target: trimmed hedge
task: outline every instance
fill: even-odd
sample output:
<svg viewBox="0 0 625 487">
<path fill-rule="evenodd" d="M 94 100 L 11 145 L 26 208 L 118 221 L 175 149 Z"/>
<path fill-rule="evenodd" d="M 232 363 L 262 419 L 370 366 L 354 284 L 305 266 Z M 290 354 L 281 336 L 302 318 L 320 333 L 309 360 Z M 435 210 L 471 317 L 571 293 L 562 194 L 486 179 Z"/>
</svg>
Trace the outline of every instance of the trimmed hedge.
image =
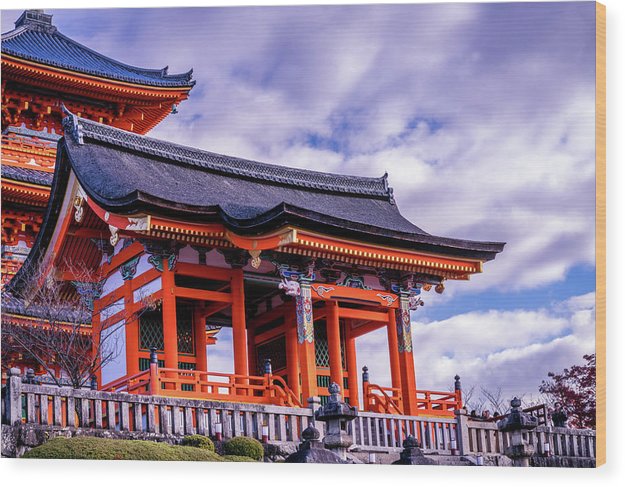
<svg viewBox="0 0 625 487">
<path fill-rule="evenodd" d="M 206 449 L 187 446 L 173 446 L 165 443 L 137 440 L 121 440 L 90 437 L 82 437 L 66 438 L 59 437 L 50 440 L 44 444 L 35 448 L 24 454 L 22 458 L 71 459 L 111 460 L 142 460 L 165 461 L 197 461 L 220 462 L 225 460 L 215 453 Z"/>
<path fill-rule="evenodd" d="M 180 445 L 199 448 L 215 452 L 215 448 L 214 444 L 211 439 L 205 436 L 195 434 L 197 435 L 193 435 L 185 436 L 182 441 Z"/>
<path fill-rule="evenodd" d="M 257 460 L 262 460 L 264 456 L 264 450 L 262 444 L 257 440 L 253 438 L 241 436 L 242 437 L 236 437 L 229 440 L 225 443 L 224 448 L 226 455 L 231 455 L 247 457 Z"/>
</svg>

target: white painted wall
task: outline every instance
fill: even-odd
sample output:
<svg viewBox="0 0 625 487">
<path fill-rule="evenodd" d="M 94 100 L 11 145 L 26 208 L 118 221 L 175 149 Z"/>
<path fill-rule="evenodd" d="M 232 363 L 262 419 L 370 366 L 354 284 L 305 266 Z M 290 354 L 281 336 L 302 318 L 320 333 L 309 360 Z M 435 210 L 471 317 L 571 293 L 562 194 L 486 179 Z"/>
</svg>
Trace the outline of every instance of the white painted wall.
<svg viewBox="0 0 625 487">
<path fill-rule="evenodd" d="M 104 385 L 112 381 L 127 375 L 126 358 L 125 352 L 126 348 L 126 339 L 125 320 L 119 322 L 110 326 L 102 331 L 101 342 L 101 357 L 105 357 L 111 354 L 113 358 L 101 368 L 102 380 L 102 384 Z"/>
</svg>

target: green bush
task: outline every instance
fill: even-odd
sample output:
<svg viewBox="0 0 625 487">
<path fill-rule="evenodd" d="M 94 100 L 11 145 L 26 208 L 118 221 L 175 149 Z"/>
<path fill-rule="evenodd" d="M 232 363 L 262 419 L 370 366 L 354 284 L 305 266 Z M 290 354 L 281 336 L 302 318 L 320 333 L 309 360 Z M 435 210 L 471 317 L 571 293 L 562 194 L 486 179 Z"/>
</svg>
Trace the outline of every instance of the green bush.
<svg viewBox="0 0 625 487">
<path fill-rule="evenodd" d="M 142 460 L 165 461 L 202 461 L 217 462 L 224 461 L 219 455 L 206 449 L 187 446 L 173 446 L 165 443 L 137 440 L 119 440 L 89 437 L 60 438 L 53 438 L 41 446 L 34 448 L 25 454 L 22 458 L 73 459 L 112 460 Z"/>
<path fill-rule="evenodd" d="M 205 436 L 195 434 L 197 435 L 190 435 L 184 437 L 181 444 L 184 446 L 194 447 L 204 449 L 213 452 L 215 451 L 215 446 L 211 439 Z"/>
<path fill-rule="evenodd" d="M 258 461 L 254 459 L 249 457 L 236 455 L 225 455 L 222 457 L 223 461 L 230 462 L 255 462 Z"/>
<path fill-rule="evenodd" d="M 231 455 L 247 457 L 257 460 L 262 460 L 264 456 L 264 450 L 262 445 L 257 439 L 241 436 L 243 437 L 236 437 L 229 440 L 225 443 L 224 448 L 226 455 Z"/>
</svg>

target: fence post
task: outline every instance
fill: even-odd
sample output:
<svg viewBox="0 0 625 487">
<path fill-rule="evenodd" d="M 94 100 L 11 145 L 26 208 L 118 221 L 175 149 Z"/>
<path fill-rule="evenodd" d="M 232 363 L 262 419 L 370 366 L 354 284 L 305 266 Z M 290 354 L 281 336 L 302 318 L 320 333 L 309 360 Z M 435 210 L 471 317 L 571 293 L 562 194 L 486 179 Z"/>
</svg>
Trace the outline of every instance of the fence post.
<svg viewBox="0 0 625 487">
<path fill-rule="evenodd" d="M 458 450 L 460 456 L 469 454 L 469 439 L 468 418 L 466 413 L 466 409 L 459 409 L 454 412 L 456 417 L 456 432 L 458 440 Z"/>
<path fill-rule="evenodd" d="M 362 406 L 363 411 L 370 411 L 369 404 L 369 400 L 368 396 L 369 390 L 369 375 L 367 366 L 363 366 L 362 371 L 362 377 L 363 399 L 363 408 Z"/>
<path fill-rule="evenodd" d="M 159 391 L 158 390 L 159 381 L 158 378 L 158 357 L 156 352 L 156 348 L 152 347 L 150 353 L 150 372 L 149 389 L 150 395 L 157 395 Z"/>
<path fill-rule="evenodd" d="M 7 384 L 8 390 L 6 396 L 6 402 L 5 413 L 8 420 L 8 424 L 12 426 L 20 424 L 22 419 L 22 403 L 21 396 L 22 378 L 20 374 L 20 370 L 17 368 L 11 368 L 8 372 L 8 379 Z"/>
<path fill-rule="evenodd" d="M 460 377 L 461 376 L 457 375 L 453 378 L 455 379 L 454 385 L 455 397 L 456 405 L 455 409 L 460 409 L 463 407 L 462 398 L 462 389 L 461 384 Z"/>
</svg>

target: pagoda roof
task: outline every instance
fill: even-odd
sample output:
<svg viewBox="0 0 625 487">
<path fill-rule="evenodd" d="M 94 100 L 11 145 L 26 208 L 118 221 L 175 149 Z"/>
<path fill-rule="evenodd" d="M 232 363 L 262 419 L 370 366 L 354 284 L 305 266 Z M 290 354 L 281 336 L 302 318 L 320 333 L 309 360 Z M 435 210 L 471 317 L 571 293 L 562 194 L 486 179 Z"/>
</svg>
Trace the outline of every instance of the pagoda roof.
<svg viewBox="0 0 625 487">
<path fill-rule="evenodd" d="M 139 135 L 70 115 L 64 119 L 65 136 L 59 143 L 58 164 L 69 165 L 88 196 L 104 210 L 121 215 L 147 214 L 191 222 L 218 222 L 240 235 L 260 235 L 288 225 L 364 242 L 467 257 L 484 261 L 493 259 L 503 249 L 504 243 L 474 241 L 432 236 L 400 215 L 389 187 L 386 174 L 378 178 L 340 175 L 263 163 L 205 151 Z M 61 170 L 59 174 L 68 174 L 69 170 Z"/>
<path fill-rule="evenodd" d="M 10 292 L 4 291 L 1 296 L 1 305 L 3 314 L 37 320 L 44 325 L 51 317 L 51 313 L 48 306 L 30 303 L 26 304 L 24 300 L 14 295 Z M 82 308 L 69 305 L 67 306 L 58 306 L 53 312 L 54 320 L 58 323 L 66 323 L 87 324 L 91 324 L 91 315 Z"/>
<path fill-rule="evenodd" d="M 29 169 L 21 167 L 3 164 L 1 167 L 2 178 L 20 182 L 50 187 L 52 185 L 53 177 L 53 172 L 46 172 L 35 169 Z"/>
<path fill-rule="evenodd" d="M 193 71 L 177 74 L 169 74 L 167 67 L 160 69 L 148 69 L 132 66 L 110 58 L 84 46 L 59 32 L 52 22 L 52 15 L 46 14 L 39 10 L 25 10 L 15 23 L 15 29 L 2 35 L 1 54 L 11 56 L 52 67 L 123 82 L 162 88 L 185 87 L 193 86 L 195 82 L 191 80 Z"/>
<path fill-rule="evenodd" d="M 3 132 L 2 131 L 3 135 L 14 134 L 18 136 L 23 137 L 32 138 L 32 137 L 44 140 L 51 142 L 57 142 L 62 136 L 56 133 L 39 130 L 30 129 L 26 127 L 20 126 L 8 126 Z"/>
</svg>

